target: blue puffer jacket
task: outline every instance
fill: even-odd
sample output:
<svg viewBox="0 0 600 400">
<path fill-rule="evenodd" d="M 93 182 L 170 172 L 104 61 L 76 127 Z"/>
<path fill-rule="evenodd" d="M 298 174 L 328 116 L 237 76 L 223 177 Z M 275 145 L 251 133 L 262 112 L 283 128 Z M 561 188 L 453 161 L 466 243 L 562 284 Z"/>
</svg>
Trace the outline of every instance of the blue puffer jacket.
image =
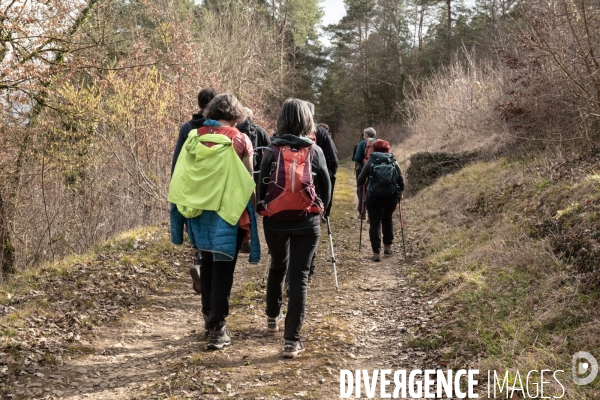
<svg viewBox="0 0 600 400">
<path fill-rule="evenodd" d="M 230 261 L 235 257 L 238 229 L 238 224 L 231 225 L 225 221 L 214 211 L 205 211 L 200 215 L 194 218 L 187 219 L 181 215 L 174 204 L 171 204 L 170 211 L 170 219 L 171 241 L 175 244 L 183 244 L 183 225 L 187 220 L 187 229 L 191 244 L 201 250 L 204 251 L 212 252 L 215 261 Z M 249 262 L 255 264 L 260 263 L 260 246 L 255 213 L 250 201 L 246 207 L 250 216 L 251 226 L 251 243 Z"/>
</svg>

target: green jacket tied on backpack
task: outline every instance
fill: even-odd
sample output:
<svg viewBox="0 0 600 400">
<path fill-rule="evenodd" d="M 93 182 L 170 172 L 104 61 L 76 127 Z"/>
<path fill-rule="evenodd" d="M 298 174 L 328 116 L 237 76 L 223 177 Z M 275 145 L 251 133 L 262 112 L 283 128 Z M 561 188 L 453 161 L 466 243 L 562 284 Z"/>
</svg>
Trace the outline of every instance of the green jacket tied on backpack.
<svg viewBox="0 0 600 400">
<path fill-rule="evenodd" d="M 197 130 L 192 130 L 183 147 L 185 149 L 180 154 L 174 169 L 168 193 L 168 201 L 177 205 L 177 209 L 185 218 L 193 218 L 198 216 L 205 210 L 215 211 L 224 220 L 232 225 L 236 224 L 246 207 L 255 187 L 255 182 L 233 148 L 232 141 L 223 134 L 206 134 L 201 136 L 197 136 Z M 210 147 L 203 143 L 210 143 L 215 144 Z"/>
</svg>

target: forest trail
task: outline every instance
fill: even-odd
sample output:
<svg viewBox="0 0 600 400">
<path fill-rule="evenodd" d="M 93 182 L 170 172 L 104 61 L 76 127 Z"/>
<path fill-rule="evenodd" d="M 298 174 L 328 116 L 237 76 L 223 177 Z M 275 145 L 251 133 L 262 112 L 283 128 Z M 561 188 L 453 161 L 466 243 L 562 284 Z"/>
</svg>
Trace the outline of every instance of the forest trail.
<svg viewBox="0 0 600 400">
<path fill-rule="evenodd" d="M 396 223 L 397 238 L 394 245 L 395 255 L 383 258 L 381 263 L 372 263 L 368 238 L 368 223 L 364 223 L 362 253 L 357 252 L 359 219 L 355 210 L 354 177 L 350 168 L 344 167 L 339 172 L 331 221 L 341 291 L 335 291 L 326 225 L 322 225 L 322 235 L 318 253 L 317 271 L 309 290 L 306 315 L 302 333 L 307 351 L 296 359 L 286 360 L 281 357 L 283 342 L 282 332 L 267 334 L 262 281 L 265 265 L 266 246 L 262 246 L 263 256 L 260 265 L 248 265 L 246 255 L 242 253 L 236 269 L 231 301 L 231 314 L 227 321 L 232 337 L 232 346 L 220 351 L 207 351 L 199 298 L 192 290 L 188 272 L 192 251 L 186 246 L 176 248 L 173 263 L 179 264 L 166 284 L 145 297 L 112 323 L 99 325 L 91 336 L 82 338 L 81 351 L 63 357 L 61 365 L 44 365 L 21 372 L 5 394 L 18 399 L 151 399 L 155 398 L 238 399 L 285 399 L 298 398 L 331 399 L 340 398 L 340 369 L 439 369 L 440 354 L 411 348 L 411 343 L 418 343 L 422 332 L 435 330 L 437 298 L 422 294 L 410 284 L 405 272 L 408 265 L 418 262 L 416 243 L 410 224 L 410 202 L 406 202 L 408 264 L 399 255 L 402 251 L 399 229 Z M 165 238 L 167 229 L 163 226 L 160 234 Z"/>
</svg>

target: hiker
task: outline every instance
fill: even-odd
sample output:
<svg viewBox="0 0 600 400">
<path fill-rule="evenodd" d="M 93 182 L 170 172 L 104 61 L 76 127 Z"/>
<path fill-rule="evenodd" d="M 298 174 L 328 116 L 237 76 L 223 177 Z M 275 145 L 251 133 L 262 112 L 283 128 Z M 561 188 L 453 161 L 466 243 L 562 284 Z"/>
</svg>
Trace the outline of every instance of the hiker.
<svg viewBox="0 0 600 400">
<path fill-rule="evenodd" d="M 390 150 L 390 144 L 384 140 L 376 140 L 372 146 L 373 151 L 370 155 L 369 161 L 365 164 L 357 180 L 358 186 L 367 184 L 366 195 L 366 207 L 369 213 L 370 223 L 369 235 L 373 253 L 372 261 L 380 262 L 381 240 L 381 230 L 383 233 L 384 255 L 393 255 L 391 246 L 394 240 L 392 215 L 398 203 L 402 198 L 402 192 L 404 188 L 404 180 L 399 166 Z"/>
<path fill-rule="evenodd" d="M 267 147 L 270 143 L 269 137 L 265 129 L 253 123 L 252 119 L 254 116 L 252 110 L 246 107 L 244 109 L 247 116 L 246 120 L 236 125 L 236 128 L 241 132 L 247 135 L 251 142 L 254 150 L 253 167 L 254 172 L 253 177 L 256 184 L 258 183 L 260 164 L 262 160 L 264 149 L 256 149 L 260 147 Z M 241 248 L 241 252 L 246 253 L 250 253 L 250 245 L 249 241 L 244 240 Z"/>
<path fill-rule="evenodd" d="M 277 121 L 278 137 L 271 142 L 272 151 L 266 152 L 261 164 L 259 184 L 257 191 L 257 210 L 263 217 L 264 235 L 272 258 L 267 281 L 266 299 L 267 331 L 276 332 L 283 317 L 281 310 L 282 304 L 284 280 L 289 268 L 289 282 L 287 315 L 285 319 L 283 356 L 288 358 L 295 357 L 305 349 L 300 336 L 305 311 L 310 263 L 320 236 L 320 217 L 330 200 L 331 185 L 323 151 L 310 138 L 314 133 L 315 126 L 312 115 L 306 102 L 298 99 L 287 99 L 284 103 Z M 321 188 L 320 197 L 316 195 L 314 182 Z"/>
<path fill-rule="evenodd" d="M 370 155 L 372 145 L 376 139 L 376 133 L 375 128 L 369 127 L 363 130 L 363 139 L 358 144 L 353 159 L 357 164 L 356 169 L 357 178 L 359 176 L 365 164 L 368 160 Z M 363 204 L 365 188 L 357 184 L 358 206 L 358 210 L 360 214 L 360 219 L 364 218 Z"/>
<path fill-rule="evenodd" d="M 252 119 L 254 115 L 252 110 L 248 108 L 245 109 L 247 116 L 245 121 L 236 125 L 237 129 L 248 136 L 255 150 L 254 156 L 254 178 L 256 183 L 258 183 L 258 174 L 264 151 L 265 150 L 256 150 L 259 147 L 267 147 L 270 143 L 270 139 L 266 130 L 260 126 L 253 123 Z"/>
<path fill-rule="evenodd" d="M 232 94 L 217 95 L 206 107 L 204 127 L 190 132 L 172 178 L 168 199 L 177 206 L 176 211 L 188 219 L 188 232 L 190 239 L 201 251 L 202 258 L 199 279 L 202 291 L 202 311 L 205 321 L 205 329 L 209 331 L 208 349 L 219 349 L 229 345 L 231 341 L 225 320 L 229 313 L 229 300 L 237 257 L 243 240 L 250 230 L 252 238 L 251 242 L 250 263 L 259 262 L 259 243 L 257 234 L 255 213 L 252 204 L 255 185 L 252 175 L 253 169 L 253 148 L 249 138 L 234 127 L 246 118 L 243 108 Z M 172 211 L 171 215 L 172 233 L 178 216 Z"/>
<path fill-rule="evenodd" d="M 206 106 L 217 94 L 214 88 L 205 88 L 200 91 L 197 96 L 197 100 L 200 111 L 192 115 L 192 119 L 181 126 L 175 148 L 173 153 L 171 173 L 172 176 L 180 153 L 183 145 L 187 139 L 191 130 L 201 128 L 205 120 L 203 114 L 203 110 Z M 194 264 L 190 269 L 190 274 L 193 280 L 192 287 L 195 292 L 199 294 L 201 293 L 201 288 L 199 280 L 194 278 L 194 276 L 199 276 L 200 272 L 201 256 L 200 251 L 196 248 L 194 248 L 195 259 Z"/>
<path fill-rule="evenodd" d="M 317 146 L 320 147 L 324 154 L 331 183 L 331 195 L 329 204 L 325 204 L 325 209 L 324 218 L 328 218 L 331 210 L 333 199 L 333 192 L 335 184 L 338 165 L 337 149 L 328 131 L 328 126 L 324 124 L 317 124 L 315 129 L 314 140 Z M 315 251 L 311 263 L 309 278 L 309 283 L 311 282 L 315 272 L 316 266 L 316 257 L 317 251 Z M 307 102 L 308 105 L 314 119 L 315 108 L 313 103 Z M 318 191 L 320 188 L 316 187 Z"/>
</svg>

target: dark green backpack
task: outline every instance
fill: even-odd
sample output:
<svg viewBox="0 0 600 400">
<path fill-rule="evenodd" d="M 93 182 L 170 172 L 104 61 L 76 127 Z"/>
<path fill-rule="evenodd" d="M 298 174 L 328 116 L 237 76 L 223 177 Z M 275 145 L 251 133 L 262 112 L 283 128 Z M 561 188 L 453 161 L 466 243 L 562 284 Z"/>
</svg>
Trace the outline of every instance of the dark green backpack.
<svg viewBox="0 0 600 400">
<path fill-rule="evenodd" d="M 371 154 L 369 159 L 370 169 L 369 181 L 367 190 L 369 195 L 375 195 L 381 197 L 387 197 L 399 194 L 399 188 L 397 183 L 398 179 L 398 173 L 396 167 L 396 161 L 392 153 L 384 153 L 376 152 Z"/>
</svg>

